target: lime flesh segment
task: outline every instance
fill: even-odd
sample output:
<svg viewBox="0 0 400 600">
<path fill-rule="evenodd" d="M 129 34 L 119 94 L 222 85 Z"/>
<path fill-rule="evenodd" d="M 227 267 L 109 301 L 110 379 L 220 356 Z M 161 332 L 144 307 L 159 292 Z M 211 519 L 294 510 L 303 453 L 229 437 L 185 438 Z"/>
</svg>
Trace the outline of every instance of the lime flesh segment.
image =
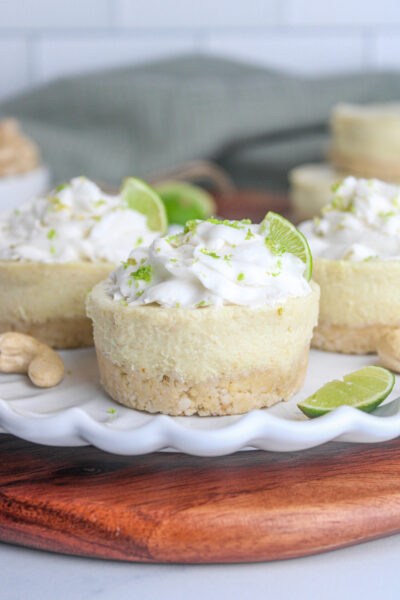
<svg viewBox="0 0 400 600">
<path fill-rule="evenodd" d="M 325 414 L 340 406 L 346 405 L 354 407 L 366 412 L 371 412 L 389 395 L 393 388 L 395 379 L 393 374 L 389 371 L 381 367 L 373 366 L 369 366 L 344 376 L 343 381 L 337 380 L 332 381 L 326 384 L 312 395 L 302 402 L 298 403 L 298 406 L 305 415 L 311 418 L 317 417 Z"/>
<path fill-rule="evenodd" d="M 147 225 L 151 231 L 158 231 L 163 234 L 166 232 L 168 223 L 166 212 L 164 205 L 156 191 L 143 181 L 135 178 L 128 178 L 124 180 L 121 190 L 121 195 L 123 200 L 129 208 L 137 211 L 147 217 Z"/>
<path fill-rule="evenodd" d="M 266 234 L 266 239 L 270 239 L 277 247 L 284 251 L 290 252 L 302 260 L 305 264 L 304 278 L 309 282 L 312 274 L 312 255 L 307 241 L 303 234 L 289 221 L 277 213 L 270 211 L 267 214 L 261 224 L 260 233 Z"/>
<path fill-rule="evenodd" d="M 169 223 L 185 225 L 187 221 L 199 219 L 204 220 L 216 213 L 216 206 L 214 201 L 210 195 L 203 189 L 189 183 L 178 181 L 169 181 L 158 185 L 154 187 L 161 198 L 165 206 Z"/>
</svg>

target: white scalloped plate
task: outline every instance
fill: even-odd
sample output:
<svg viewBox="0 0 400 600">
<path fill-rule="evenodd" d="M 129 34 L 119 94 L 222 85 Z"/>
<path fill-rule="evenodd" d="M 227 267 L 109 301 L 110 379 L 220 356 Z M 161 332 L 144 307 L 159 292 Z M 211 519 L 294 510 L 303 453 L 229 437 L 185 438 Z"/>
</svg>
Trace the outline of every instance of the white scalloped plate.
<svg viewBox="0 0 400 600">
<path fill-rule="evenodd" d="M 349 407 L 342 407 L 330 414 L 313 420 L 306 419 L 295 403 L 306 397 L 327 381 L 341 376 L 363 366 L 376 363 L 376 357 L 359 357 L 312 351 L 306 382 L 301 392 L 289 402 L 279 404 L 269 409 L 253 411 L 245 415 L 226 417 L 171 417 L 163 415 L 152 415 L 122 407 L 111 400 L 101 388 L 93 349 L 61 352 L 69 372 L 57 388 L 42 390 L 34 387 L 24 375 L 0 375 L 0 430 L 36 443 L 57 446 L 78 446 L 91 444 L 105 451 L 117 454 L 136 455 L 166 449 L 172 449 L 193 455 L 214 456 L 229 454 L 250 447 L 273 451 L 296 451 L 319 445 L 332 440 L 369 443 L 385 441 L 400 436 L 400 401 L 383 405 L 370 415 Z M 388 401 L 400 395 L 400 378 L 396 378 L 395 388 Z"/>
</svg>

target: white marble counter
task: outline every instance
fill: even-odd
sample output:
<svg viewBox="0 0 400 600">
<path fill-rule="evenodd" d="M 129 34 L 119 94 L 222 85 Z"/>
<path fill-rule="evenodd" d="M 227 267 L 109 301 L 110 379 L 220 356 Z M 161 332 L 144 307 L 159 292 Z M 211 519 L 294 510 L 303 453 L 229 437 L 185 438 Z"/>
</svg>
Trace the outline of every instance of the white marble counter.
<svg viewBox="0 0 400 600">
<path fill-rule="evenodd" d="M 398 600 L 400 593 L 399 563 L 400 555 L 400 534 L 354 547 L 306 558 L 267 563 L 234 565 L 153 565 L 115 562 L 66 556 L 0 544 L 0 600 L 150 600 L 240 600 L 377 600 Z"/>
</svg>

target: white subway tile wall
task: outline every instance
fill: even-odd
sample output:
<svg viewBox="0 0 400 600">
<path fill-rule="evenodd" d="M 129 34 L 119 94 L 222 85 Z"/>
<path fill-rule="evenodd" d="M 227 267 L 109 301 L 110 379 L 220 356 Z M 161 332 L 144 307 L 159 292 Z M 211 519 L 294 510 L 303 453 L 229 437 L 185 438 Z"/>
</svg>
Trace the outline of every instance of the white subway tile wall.
<svg viewBox="0 0 400 600">
<path fill-rule="evenodd" d="M 373 68 L 400 68 L 400 0 L 337 0 L 330 2 L 319 0 L 86 0 L 0 0 L 0 100 L 46 81 L 69 74 L 136 63 L 186 52 L 213 53 L 302 74 L 314 75 Z"/>
</svg>

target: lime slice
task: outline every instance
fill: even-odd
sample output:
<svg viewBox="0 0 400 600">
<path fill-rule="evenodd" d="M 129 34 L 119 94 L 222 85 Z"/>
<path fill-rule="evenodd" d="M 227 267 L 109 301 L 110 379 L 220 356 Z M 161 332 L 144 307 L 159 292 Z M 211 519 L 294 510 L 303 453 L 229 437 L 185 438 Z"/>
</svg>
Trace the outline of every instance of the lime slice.
<svg viewBox="0 0 400 600">
<path fill-rule="evenodd" d="M 266 239 L 271 241 L 277 250 L 290 252 L 302 260 L 305 264 L 305 269 L 304 276 L 309 282 L 312 274 L 312 255 L 307 241 L 303 234 L 291 223 L 279 214 L 269 211 L 261 224 L 260 232 L 266 234 Z"/>
<path fill-rule="evenodd" d="M 210 195 L 203 189 L 188 183 L 177 181 L 169 181 L 154 187 L 164 203 L 166 210 L 169 222 L 182 225 L 185 225 L 187 221 L 199 219 L 201 220 L 206 219 L 216 213 L 216 206 L 214 201 Z"/>
<path fill-rule="evenodd" d="M 311 418 L 317 417 L 325 414 L 340 406 L 345 405 L 354 407 L 366 412 L 372 412 L 389 394 L 392 391 L 395 379 L 393 374 L 389 371 L 381 367 L 373 366 L 369 366 L 344 376 L 343 381 L 337 380 L 332 381 L 326 384 L 316 392 L 298 405 L 301 411 L 307 416 Z"/>
<path fill-rule="evenodd" d="M 147 225 L 151 231 L 160 231 L 162 234 L 166 232 L 168 223 L 166 212 L 164 205 L 156 191 L 144 182 L 138 179 L 130 177 L 124 180 L 121 190 L 121 195 L 123 200 L 129 208 L 139 212 L 147 217 Z"/>
</svg>

